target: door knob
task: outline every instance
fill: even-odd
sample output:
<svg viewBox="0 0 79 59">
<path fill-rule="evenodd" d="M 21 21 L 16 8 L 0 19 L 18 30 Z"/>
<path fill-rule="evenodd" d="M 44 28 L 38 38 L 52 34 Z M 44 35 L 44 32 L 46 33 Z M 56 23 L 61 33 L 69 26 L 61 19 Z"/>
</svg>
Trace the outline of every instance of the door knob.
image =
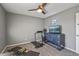
<svg viewBox="0 0 79 59">
<path fill-rule="evenodd" d="M 79 25 L 78 23 L 77 25 Z"/>
<path fill-rule="evenodd" d="M 79 36 L 79 35 L 75 35 L 78 36 Z"/>
</svg>

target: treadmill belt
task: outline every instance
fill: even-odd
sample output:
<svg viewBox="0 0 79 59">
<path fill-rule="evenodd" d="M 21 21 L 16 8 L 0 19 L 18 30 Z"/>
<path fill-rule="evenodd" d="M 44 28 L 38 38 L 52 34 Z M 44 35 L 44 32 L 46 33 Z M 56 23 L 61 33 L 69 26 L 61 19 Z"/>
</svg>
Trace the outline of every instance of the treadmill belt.
<svg viewBox="0 0 79 59">
<path fill-rule="evenodd" d="M 35 42 L 30 42 L 36 47 L 34 48 L 39 48 L 43 46 L 44 44 L 39 42 L 33 41 Z"/>
</svg>

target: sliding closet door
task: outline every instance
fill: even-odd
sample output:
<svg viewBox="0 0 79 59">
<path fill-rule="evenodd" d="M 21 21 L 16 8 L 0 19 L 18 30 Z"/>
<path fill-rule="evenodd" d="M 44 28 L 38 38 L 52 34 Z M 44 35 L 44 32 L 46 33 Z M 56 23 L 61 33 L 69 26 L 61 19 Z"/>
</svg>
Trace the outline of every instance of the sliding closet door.
<svg viewBox="0 0 79 59">
<path fill-rule="evenodd" d="M 76 13 L 76 52 L 79 53 L 79 13 Z"/>
</svg>

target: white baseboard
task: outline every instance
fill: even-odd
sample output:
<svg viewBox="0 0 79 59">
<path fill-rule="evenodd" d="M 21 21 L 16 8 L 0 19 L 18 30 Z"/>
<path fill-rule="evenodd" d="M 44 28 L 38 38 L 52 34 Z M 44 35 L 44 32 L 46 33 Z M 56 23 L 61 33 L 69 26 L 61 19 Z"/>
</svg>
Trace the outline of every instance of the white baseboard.
<svg viewBox="0 0 79 59">
<path fill-rule="evenodd" d="M 70 48 L 66 47 L 64 48 L 67 49 L 76 53 L 76 51 Z"/>
<path fill-rule="evenodd" d="M 79 54 L 79 52 L 76 51 L 77 54 Z"/>
<path fill-rule="evenodd" d="M 5 46 L 0 54 L 3 54 L 7 47 L 8 46 Z"/>
<path fill-rule="evenodd" d="M 24 43 L 20 43 L 9 45 L 6 46 L 8 47 L 16 46 L 29 43 L 31 42 L 22 42 Z"/>
<path fill-rule="evenodd" d="M 29 43 L 31 42 L 24 42 L 22 43 L 14 44 L 10 45 L 6 45 L 2 51 L 1 54 L 3 54 L 6 49 L 6 48 L 14 46 L 16 46 Z"/>
</svg>

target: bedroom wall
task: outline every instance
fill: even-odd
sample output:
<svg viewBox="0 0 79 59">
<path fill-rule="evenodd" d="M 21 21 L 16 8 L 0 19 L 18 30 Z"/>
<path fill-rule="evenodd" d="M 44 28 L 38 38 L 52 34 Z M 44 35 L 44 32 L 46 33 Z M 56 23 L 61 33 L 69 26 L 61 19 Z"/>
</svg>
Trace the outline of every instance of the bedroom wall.
<svg viewBox="0 0 79 59">
<path fill-rule="evenodd" d="M 43 21 L 45 21 L 40 18 L 37 18 L 29 16 L 22 15 L 10 13 L 7 13 L 7 44 L 9 45 L 21 43 L 34 41 L 34 33 L 39 30 L 42 30 L 44 26 L 44 24 Z"/>
<path fill-rule="evenodd" d="M 5 13 L 2 7 L 1 6 L 0 4 L 0 53 L 2 51 L 6 44 L 5 40 L 6 42 L 5 37 L 5 32 L 6 34 L 5 29 Z"/>
<path fill-rule="evenodd" d="M 76 12 L 78 12 L 78 8 L 79 8 L 78 6 L 71 8 L 57 14 L 53 15 L 52 16 L 45 19 L 45 28 L 47 28 L 48 29 L 51 23 L 51 21 L 56 19 L 57 20 L 57 24 L 62 25 L 62 33 L 66 34 L 65 35 L 65 40 L 66 48 L 70 49 L 74 51 L 76 50 L 76 43 L 75 30 L 75 25 L 76 17 L 75 19 L 76 15 Z"/>
</svg>

